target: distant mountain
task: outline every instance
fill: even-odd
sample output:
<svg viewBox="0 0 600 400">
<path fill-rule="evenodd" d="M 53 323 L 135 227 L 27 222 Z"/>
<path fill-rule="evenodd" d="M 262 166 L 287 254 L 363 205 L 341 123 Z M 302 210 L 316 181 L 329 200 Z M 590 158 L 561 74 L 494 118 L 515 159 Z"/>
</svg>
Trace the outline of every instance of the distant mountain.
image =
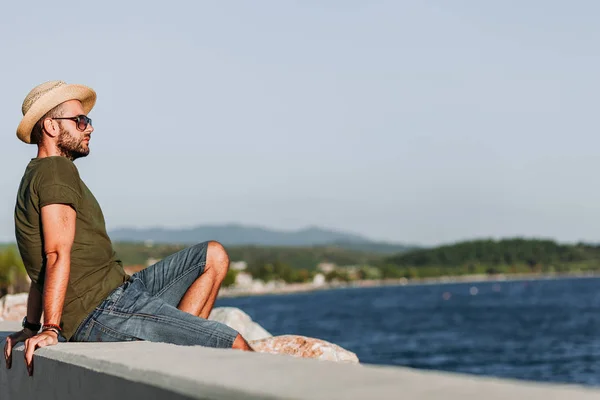
<svg viewBox="0 0 600 400">
<path fill-rule="evenodd" d="M 246 226 L 234 224 L 226 225 L 208 225 L 182 229 L 152 228 L 143 229 L 127 228 L 116 229 L 108 233 L 112 241 L 129 242 L 145 242 L 187 244 L 197 243 L 206 240 L 215 240 L 229 246 L 248 245 L 277 246 L 334 246 L 348 249 L 382 253 L 398 253 L 414 247 L 405 245 L 376 242 L 360 235 L 341 232 L 315 227 L 310 227 L 295 231 L 283 231 L 259 227 Z"/>
</svg>

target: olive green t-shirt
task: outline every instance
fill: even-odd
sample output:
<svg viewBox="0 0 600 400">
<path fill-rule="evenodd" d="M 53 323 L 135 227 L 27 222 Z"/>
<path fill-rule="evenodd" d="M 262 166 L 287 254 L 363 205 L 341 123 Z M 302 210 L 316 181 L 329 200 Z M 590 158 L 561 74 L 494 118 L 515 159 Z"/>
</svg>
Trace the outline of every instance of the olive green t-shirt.
<svg viewBox="0 0 600 400">
<path fill-rule="evenodd" d="M 41 218 L 41 208 L 50 204 L 65 204 L 71 206 L 76 212 L 76 230 L 71 252 L 71 260 L 69 280 L 61 320 L 62 334 L 68 341 L 85 317 L 107 297 L 109 293 L 124 282 L 128 277 L 116 255 L 106 231 L 104 216 L 96 199 L 81 179 L 74 163 L 65 157 L 53 156 L 41 158 L 32 159 L 26 169 L 18 190 L 15 211 L 15 230 L 19 250 L 28 274 L 34 284 L 43 292 L 46 262 L 44 251 Z"/>
</svg>

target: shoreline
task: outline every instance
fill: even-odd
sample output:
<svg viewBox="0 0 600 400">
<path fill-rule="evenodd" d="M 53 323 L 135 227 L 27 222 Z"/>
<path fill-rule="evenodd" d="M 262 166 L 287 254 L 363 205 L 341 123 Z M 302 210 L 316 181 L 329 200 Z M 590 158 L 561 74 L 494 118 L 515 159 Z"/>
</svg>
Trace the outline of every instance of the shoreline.
<svg viewBox="0 0 600 400">
<path fill-rule="evenodd" d="M 217 298 L 250 297 L 302 293 L 350 288 L 371 288 L 393 286 L 413 286 L 443 284 L 478 283 L 479 282 L 498 282 L 567 279 L 590 278 L 600 278 L 600 272 L 566 272 L 562 273 L 531 273 L 497 274 L 493 275 L 481 274 L 409 279 L 405 278 L 382 280 L 360 280 L 349 282 L 328 283 L 320 285 L 309 283 L 288 284 L 266 289 L 232 288 L 221 288 Z"/>
</svg>

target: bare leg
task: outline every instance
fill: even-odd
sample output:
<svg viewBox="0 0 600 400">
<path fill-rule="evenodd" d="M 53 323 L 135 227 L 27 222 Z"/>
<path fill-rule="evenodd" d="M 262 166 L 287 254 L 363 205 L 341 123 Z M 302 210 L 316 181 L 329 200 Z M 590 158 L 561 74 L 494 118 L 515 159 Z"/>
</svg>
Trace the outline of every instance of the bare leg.
<svg viewBox="0 0 600 400">
<path fill-rule="evenodd" d="M 229 267 L 229 258 L 225 250 L 221 244 L 212 240 L 208 245 L 205 269 L 203 273 L 188 289 L 179 303 L 177 308 L 188 313 L 207 319 L 212 309 L 222 282 L 226 275 Z"/>
<path fill-rule="evenodd" d="M 240 350 L 253 352 L 254 351 L 247 342 L 242 336 L 238 334 L 232 346 L 233 349 L 237 349 Z"/>
<path fill-rule="evenodd" d="M 202 275 L 194 281 L 183 296 L 178 305 L 178 309 L 200 317 L 207 320 L 213 307 L 221 285 L 227 273 L 229 266 L 229 258 L 225 250 L 221 244 L 212 240 L 208 245 L 205 269 Z M 242 336 L 238 334 L 231 348 L 247 351 L 253 351 L 247 342 Z"/>
</svg>

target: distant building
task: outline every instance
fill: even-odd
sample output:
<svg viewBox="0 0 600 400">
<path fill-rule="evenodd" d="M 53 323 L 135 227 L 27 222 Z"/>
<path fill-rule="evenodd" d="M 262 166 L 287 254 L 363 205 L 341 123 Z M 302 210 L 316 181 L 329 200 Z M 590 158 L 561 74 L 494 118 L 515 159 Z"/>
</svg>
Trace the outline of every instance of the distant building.
<svg viewBox="0 0 600 400">
<path fill-rule="evenodd" d="M 336 264 L 332 263 L 320 263 L 317 265 L 317 269 L 325 274 L 326 274 L 335 270 L 336 268 Z"/>
<path fill-rule="evenodd" d="M 253 280 L 251 286 L 250 290 L 255 293 L 257 293 L 264 292 L 265 288 L 265 285 L 263 281 L 261 280 Z"/>
<path fill-rule="evenodd" d="M 235 283 L 234 283 L 236 287 L 248 287 L 252 286 L 253 280 L 252 276 L 248 273 L 244 272 L 241 272 L 237 274 L 235 279 Z"/>
<path fill-rule="evenodd" d="M 243 261 L 237 261 L 235 262 L 230 262 L 230 269 L 233 270 L 238 271 L 242 271 L 247 269 L 247 262 Z"/>
<path fill-rule="evenodd" d="M 322 273 L 318 273 L 314 276 L 313 281 L 313 285 L 316 286 L 321 286 L 325 284 L 326 280 L 325 275 Z"/>
</svg>

